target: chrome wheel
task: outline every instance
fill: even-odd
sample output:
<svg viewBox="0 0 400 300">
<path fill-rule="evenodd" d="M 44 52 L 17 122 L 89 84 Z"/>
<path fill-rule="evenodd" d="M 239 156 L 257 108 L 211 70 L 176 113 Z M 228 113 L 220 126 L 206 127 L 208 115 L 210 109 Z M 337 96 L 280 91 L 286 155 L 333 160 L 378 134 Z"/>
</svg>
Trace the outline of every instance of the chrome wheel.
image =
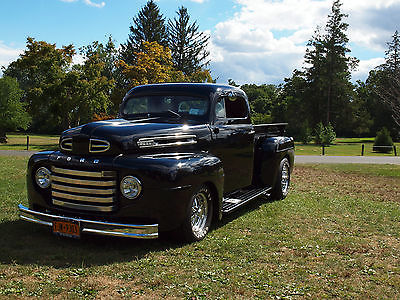
<svg viewBox="0 0 400 300">
<path fill-rule="evenodd" d="M 284 199 L 288 194 L 290 185 L 291 175 L 290 177 L 291 168 L 289 160 L 287 158 L 283 158 L 280 162 L 277 177 L 277 179 L 274 185 L 271 195 L 272 198 L 277 200 Z"/>
<path fill-rule="evenodd" d="M 281 187 L 282 195 L 285 196 L 288 194 L 290 179 L 290 169 L 289 162 L 286 160 L 285 160 L 282 165 L 281 176 Z"/>
<path fill-rule="evenodd" d="M 196 193 L 192 196 L 191 215 L 190 220 L 192 232 L 196 239 L 202 239 L 207 234 L 209 225 L 209 208 L 210 194 L 207 188 L 203 187 Z"/>
</svg>

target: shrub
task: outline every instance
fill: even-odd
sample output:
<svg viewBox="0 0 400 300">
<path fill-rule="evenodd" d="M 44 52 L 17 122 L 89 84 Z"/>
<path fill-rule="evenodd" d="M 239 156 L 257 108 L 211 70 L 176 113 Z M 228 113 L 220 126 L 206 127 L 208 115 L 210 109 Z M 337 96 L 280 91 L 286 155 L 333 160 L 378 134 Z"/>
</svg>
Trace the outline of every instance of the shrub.
<svg viewBox="0 0 400 300">
<path fill-rule="evenodd" d="M 393 142 L 389 132 L 387 128 L 383 127 L 377 134 L 374 143 L 373 147 L 373 151 L 384 153 L 390 153 L 393 149 Z"/>
<path fill-rule="evenodd" d="M 322 122 L 318 123 L 314 131 L 314 140 L 317 145 L 330 145 L 336 138 L 336 134 L 334 131 L 333 127 L 329 122 L 327 126 L 323 126 Z"/>
<path fill-rule="evenodd" d="M 254 114 L 253 112 L 251 119 L 252 117 L 252 123 L 255 124 L 263 124 L 270 123 L 272 122 L 272 118 L 271 115 L 267 114 L 259 113 L 255 112 Z"/>
<path fill-rule="evenodd" d="M 324 145 L 329 145 L 333 143 L 336 138 L 336 134 L 333 127 L 329 122 L 328 124 L 325 128 L 324 126 L 323 136 L 323 140 L 322 141 Z"/>
<path fill-rule="evenodd" d="M 300 134 L 299 132 L 298 138 L 303 144 L 307 144 L 311 142 L 312 138 L 312 131 L 310 127 L 308 126 L 308 122 L 306 122 L 301 126 L 300 130 Z"/>
</svg>

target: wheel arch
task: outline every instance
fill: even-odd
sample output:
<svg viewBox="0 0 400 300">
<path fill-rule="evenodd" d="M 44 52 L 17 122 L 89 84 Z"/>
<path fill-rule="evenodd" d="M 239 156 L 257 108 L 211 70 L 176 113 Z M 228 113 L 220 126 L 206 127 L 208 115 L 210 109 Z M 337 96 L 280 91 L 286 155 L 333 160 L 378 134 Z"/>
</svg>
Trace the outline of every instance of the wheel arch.
<svg viewBox="0 0 400 300">
<path fill-rule="evenodd" d="M 212 222 L 218 221 L 222 219 L 222 191 L 219 191 L 217 187 L 213 182 L 209 181 L 208 181 L 204 183 L 210 190 L 213 204 L 213 217 Z"/>
</svg>

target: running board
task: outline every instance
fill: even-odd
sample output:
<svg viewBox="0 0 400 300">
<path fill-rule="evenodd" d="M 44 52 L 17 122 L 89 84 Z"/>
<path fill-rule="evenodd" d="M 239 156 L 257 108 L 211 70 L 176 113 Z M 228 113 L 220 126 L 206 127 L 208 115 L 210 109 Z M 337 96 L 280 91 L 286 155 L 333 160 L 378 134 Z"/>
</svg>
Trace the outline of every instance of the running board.
<svg viewBox="0 0 400 300">
<path fill-rule="evenodd" d="M 269 187 L 267 188 L 258 188 L 246 190 L 240 190 L 229 194 L 226 198 L 224 196 L 222 203 L 222 212 L 225 213 L 229 213 L 235 210 L 250 201 L 262 195 L 269 196 L 270 196 L 270 194 L 271 188 Z"/>
</svg>

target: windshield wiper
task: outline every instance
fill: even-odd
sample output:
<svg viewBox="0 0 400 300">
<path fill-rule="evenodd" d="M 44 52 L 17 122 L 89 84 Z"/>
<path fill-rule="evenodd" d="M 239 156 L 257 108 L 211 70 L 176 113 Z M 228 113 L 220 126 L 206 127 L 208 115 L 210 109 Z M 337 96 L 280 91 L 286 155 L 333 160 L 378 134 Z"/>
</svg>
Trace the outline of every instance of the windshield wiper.
<svg viewBox="0 0 400 300">
<path fill-rule="evenodd" d="M 169 110 L 158 112 L 154 112 L 148 113 L 148 117 L 154 117 L 168 117 L 168 116 L 181 119 L 183 118 L 180 114 L 172 110 L 168 109 Z"/>
</svg>

